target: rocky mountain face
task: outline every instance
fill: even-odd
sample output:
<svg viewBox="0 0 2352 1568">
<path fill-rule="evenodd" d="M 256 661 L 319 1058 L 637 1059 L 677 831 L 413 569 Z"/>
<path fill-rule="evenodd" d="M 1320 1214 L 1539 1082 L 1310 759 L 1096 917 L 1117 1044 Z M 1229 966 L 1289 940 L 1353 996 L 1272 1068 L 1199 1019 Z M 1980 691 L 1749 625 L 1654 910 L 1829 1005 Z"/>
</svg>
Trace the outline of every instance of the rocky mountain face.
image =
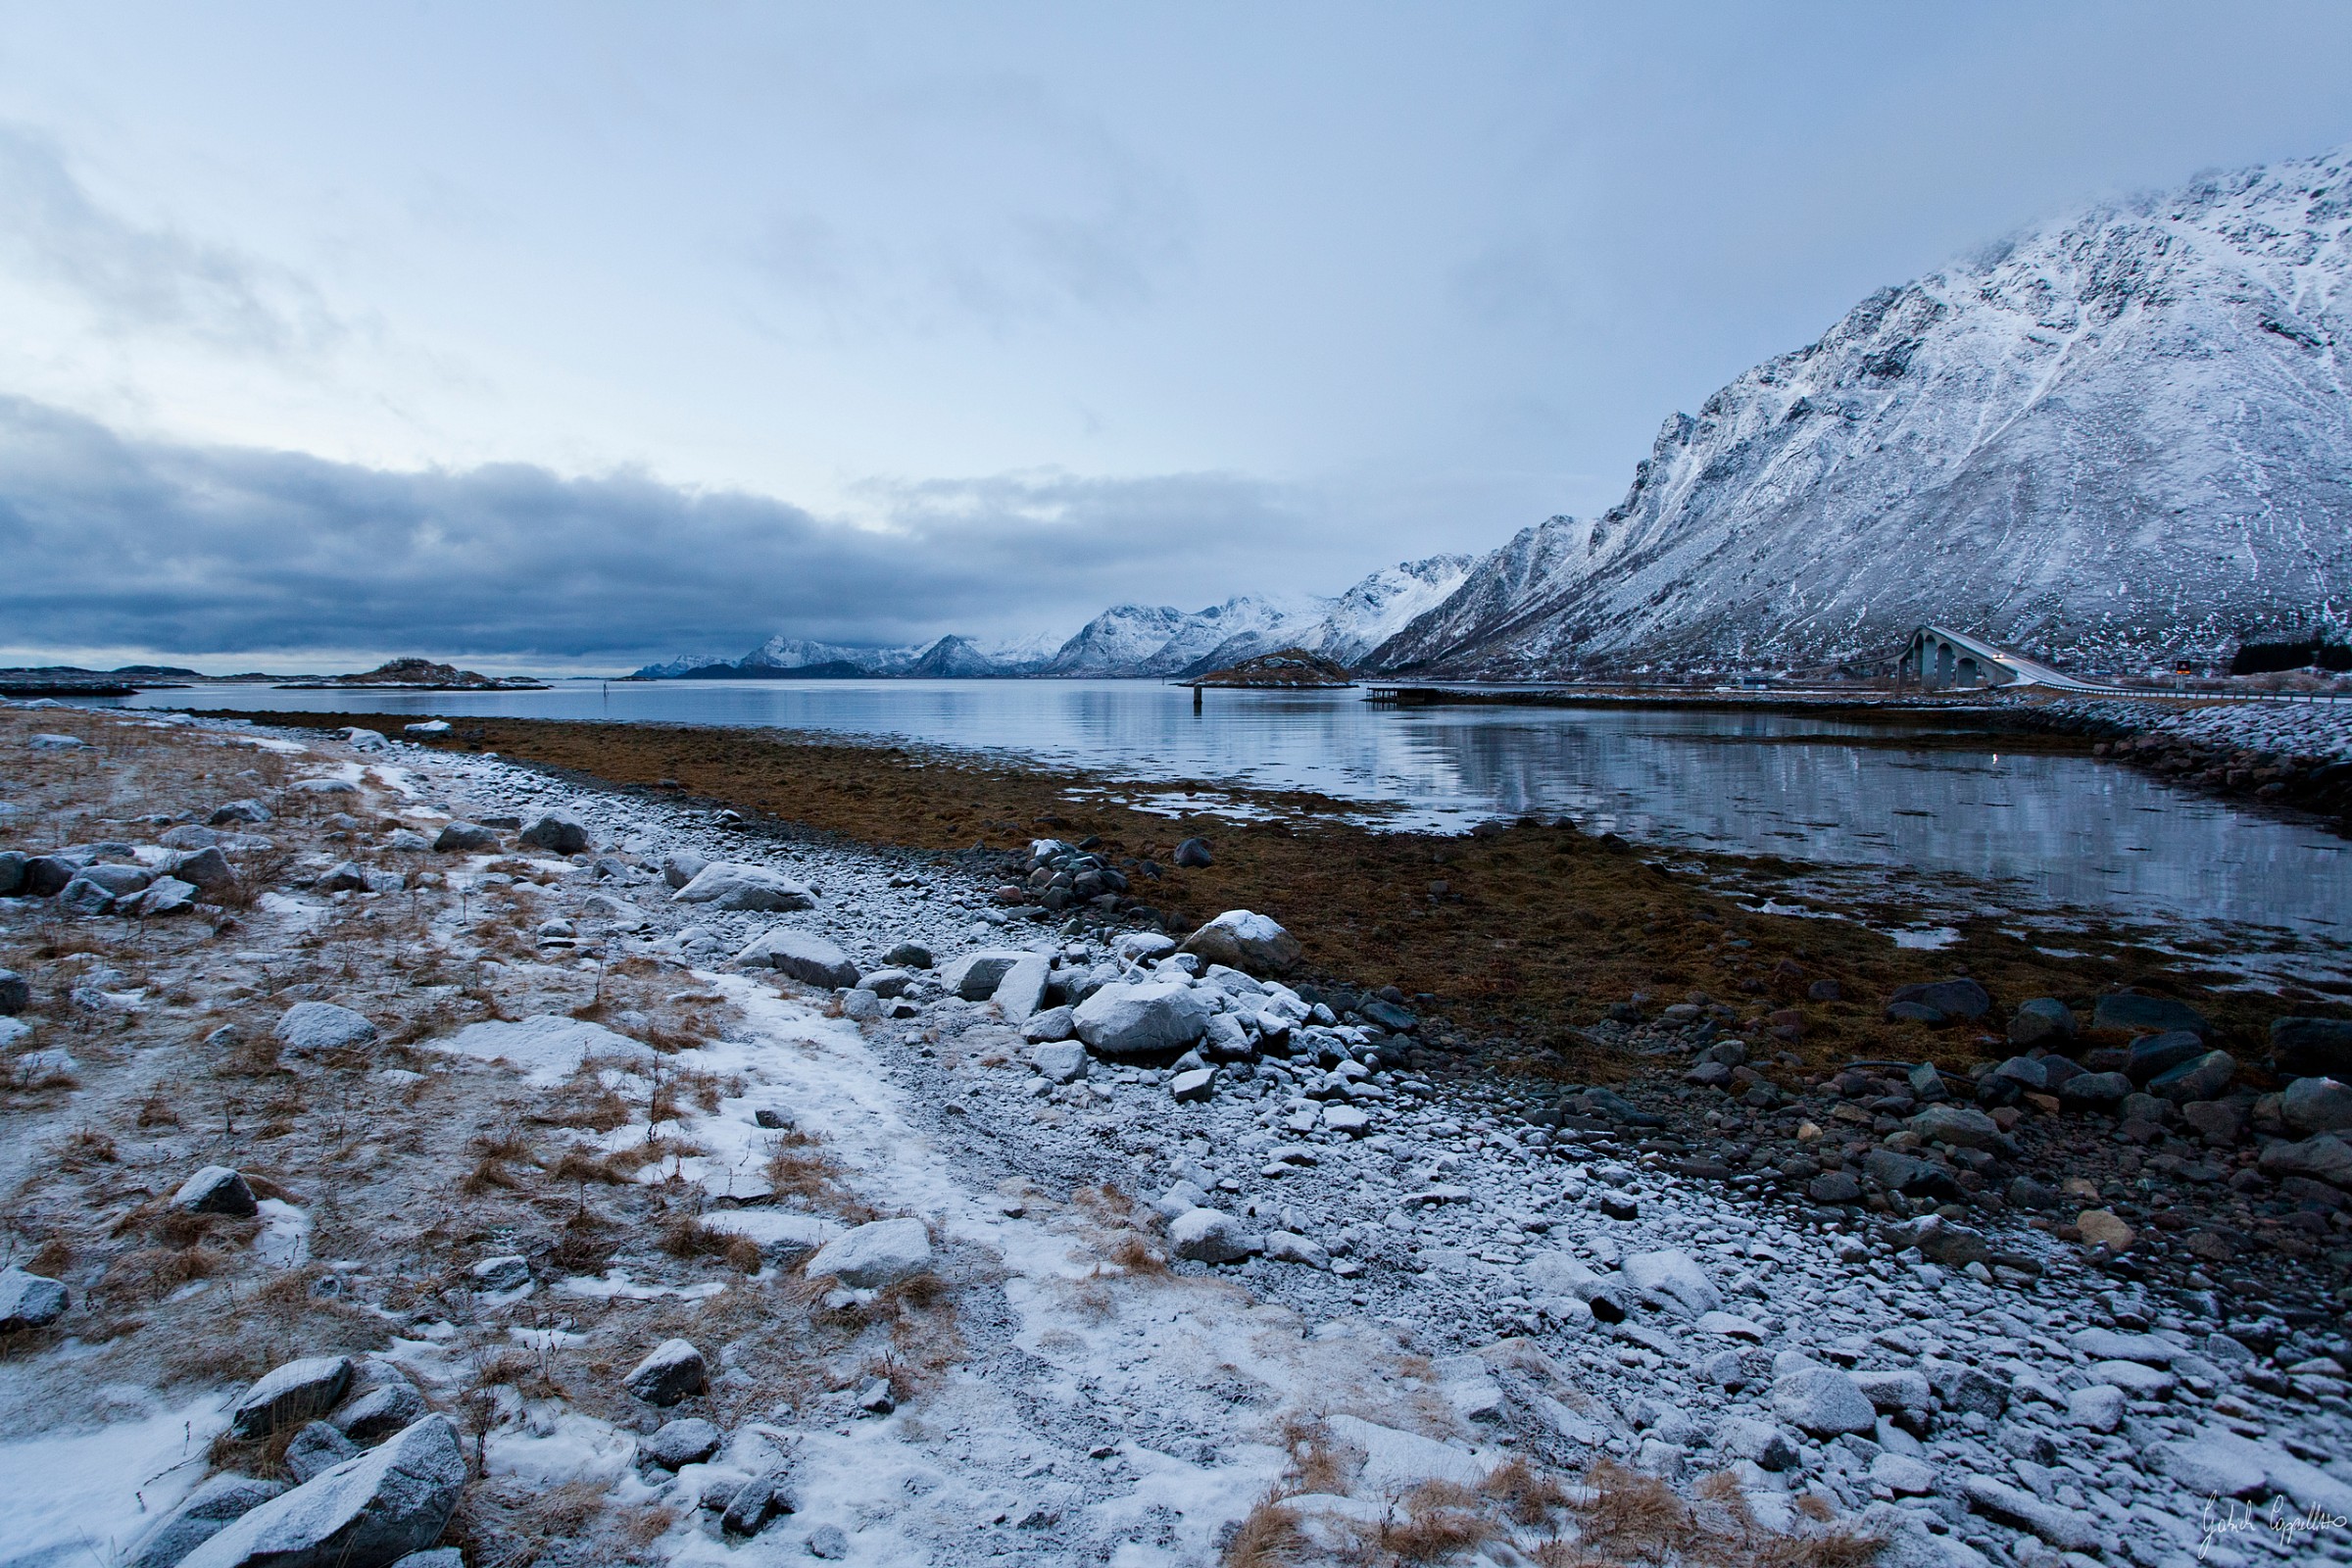
<svg viewBox="0 0 2352 1568">
<path fill-rule="evenodd" d="M 635 672 L 639 678 L 737 677 L 823 670 L 923 678 L 968 678 L 1041 675 L 1106 678 L 1152 678 L 1202 673 L 1282 649 L 1302 649 L 1344 665 L 1355 662 L 1455 590 L 1476 563 L 1473 556 L 1446 555 L 1392 566 L 1370 574 L 1335 598 L 1245 594 L 1190 613 L 1172 607 L 1124 604 L 1105 610 L 1065 641 L 1045 637 L 990 645 L 953 634 L 931 644 L 878 649 L 827 644 L 778 635 L 737 661 L 686 657 L 647 666 Z"/>
<path fill-rule="evenodd" d="M 1921 622 L 1951 625 L 2069 667 L 2104 671 L 2221 652 L 2236 639 L 2310 617 L 2352 620 L 2352 347 L 2348 334 L 2352 149 L 2196 181 L 2169 194 L 2102 207 L 1995 246 L 1973 260 L 1864 300 L 1817 342 L 1757 366 L 1662 429 L 1623 501 L 1596 519 L 1555 517 L 1520 533 L 1367 661 L 1377 669 L 1509 678 L 1615 670 L 1663 672 L 1801 665 L 1887 654 Z"/>
</svg>

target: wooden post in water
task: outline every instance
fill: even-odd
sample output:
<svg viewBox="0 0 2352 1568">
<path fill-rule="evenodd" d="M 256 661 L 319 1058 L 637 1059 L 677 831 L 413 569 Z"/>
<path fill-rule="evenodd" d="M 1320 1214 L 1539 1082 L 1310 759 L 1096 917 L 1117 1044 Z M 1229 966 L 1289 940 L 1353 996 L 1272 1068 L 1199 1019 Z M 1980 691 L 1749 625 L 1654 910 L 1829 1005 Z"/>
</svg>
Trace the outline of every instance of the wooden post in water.
<svg viewBox="0 0 2352 1568">
<path fill-rule="evenodd" d="M 1203 687 L 1199 683 L 1195 683 L 1193 687 L 1193 704 L 1194 711 L 1198 714 L 1203 711 Z"/>
</svg>

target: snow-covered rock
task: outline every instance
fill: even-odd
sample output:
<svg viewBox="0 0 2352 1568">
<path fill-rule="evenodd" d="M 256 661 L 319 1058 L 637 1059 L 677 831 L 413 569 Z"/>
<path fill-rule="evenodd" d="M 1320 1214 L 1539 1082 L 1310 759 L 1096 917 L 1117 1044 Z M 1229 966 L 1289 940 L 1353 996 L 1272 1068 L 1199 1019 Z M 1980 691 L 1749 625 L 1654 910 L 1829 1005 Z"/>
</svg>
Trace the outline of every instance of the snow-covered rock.
<svg viewBox="0 0 2352 1568">
<path fill-rule="evenodd" d="M 1196 989 L 1162 980 L 1104 985 L 1074 1010 L 1073 1021 L 1079 1038 L 1100 1054 L 1114 1058 L 1145 1056 L 1181 1051 L 1202 1037 L 1210 1010 Z"/>
<path fill-rule="evenodd" d="M 840 947 L 829 939 L 808 932 L 779 927 L 760 935 L 739 952 L 735 961 L 749 968 L 770 968 L 810 985 L 839 988 L 855 987 L 859 976 L 857 966 Z"/>
<path fill-rule="evenodd" d="M 1196 930 L 1183 944 L 1183 951 L 1197 955 L 1208 963 L 1223 964 L 1254 974 L 1284 974 L 1298 962 L 1303 952 L 1300 943 L 1273 918 L 1244 908 L 1222 912 Z"/>
<path fill-rule="evenodd" d="M 46 1326 L 64 1313 L 69 1303 L 68 1289 L 59 1281 L 11 1266 L 0 1272 L 0 1333 Z"/>
<path fill-rule="evenodd" d="M 380 1568 L 437 1541 L 455 1508 L 468 1472 L 455 1431 L 444 1417 L 427 1416 L 373 1449 L 242 1514 L 180 1560 L 182 1568 Z"/>
<path fill-rule="evenodd" d="M 357 1010 L 332 1003 L 310 1001 L 295 1004 L 281 1016 L 274 1029 L 275 1038 L 287 1049 L 300 1055 L 370 1045 L 378 1038 L 375 1025 Z"/>
<path fill-rule="evenodd" d="M 354 1370 L 349 1357 L 335 1355 L 303 1358 L 275 1367 L 248 1389 L 230 1409 L 230 1427 L 240 1438 L 260 1438 L 300 1425 L 332 1409 L 344 1395 Z"/>
<path fill-rule="evenodd" d="M 708 904 L 716 909 L 752 911 L 788 911 L 813 908 L 815 900 L 807 886 L 768 867 L 724 861 L 709 863 L 672 895 L 675 902 L 687 904 Z"/>
<path fill-rule="evenodd" d="M 879 1289 L 909 1277 L 930 1266 L 934 1252 L 923 1221 L 909 1217 L 872 1222 L 856 1228 L 823 1246 L 804 1268 L 808 1278 L 836 1277 L 845 1285 L 858 1289 Z"/>
</svg>

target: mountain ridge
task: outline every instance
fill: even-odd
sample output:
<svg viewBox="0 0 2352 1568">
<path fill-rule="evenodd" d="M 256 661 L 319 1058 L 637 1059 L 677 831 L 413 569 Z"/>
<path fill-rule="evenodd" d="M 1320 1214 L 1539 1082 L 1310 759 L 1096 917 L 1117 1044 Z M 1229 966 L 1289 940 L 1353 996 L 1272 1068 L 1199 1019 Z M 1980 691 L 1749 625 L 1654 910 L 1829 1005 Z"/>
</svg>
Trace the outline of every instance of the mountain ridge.
<svg viewBox="0 0 2352 1568">
<path fill-rule="evenodd" d="M 1621 503 L 1595 518 L 1552 517 L 1488 555 L 1458 588 L 1363 661 L 1380 672 L 1511 679 L 1806 664 L 1882 655 L 1919 622 L 1948 622 L 2058 663 L 2118 669 L 2218 651 L 2235 637 L 2316 613 L 2340 623 L 2352 610 L 2352 177 L 2345 149 L 2219 175 L 2040 225 L 1915 281 L 1872 293 L 1813 343 L 1750 368 L 1690 414 L 1669 416 Z"/>
</svg>

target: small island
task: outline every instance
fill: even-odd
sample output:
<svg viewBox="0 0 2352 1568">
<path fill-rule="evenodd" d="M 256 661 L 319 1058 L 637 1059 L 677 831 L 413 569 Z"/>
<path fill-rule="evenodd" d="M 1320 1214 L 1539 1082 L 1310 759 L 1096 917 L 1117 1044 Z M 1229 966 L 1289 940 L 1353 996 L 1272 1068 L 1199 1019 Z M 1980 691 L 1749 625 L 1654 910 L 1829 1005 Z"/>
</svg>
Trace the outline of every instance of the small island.
<svg viewBox="0 0 2352 1568">
<path fill-rule="evenodd" d="M 1332 661 L 1294 646 L 1248 659 L 1227 667 L 1200 675 L 1186 684 L 1200 687 L 1266 689 L 1323 689 L 1346 688 L 1354 684 L 1351 672 Z"/>
<path fill-rule="evenodd" d="M 493 677 L 416 657 L 393 659 L 371 670 L 346 675 L 287 682 L 277 689 L 300 690 L 325 690 L 357 688 L 434 691 L 453 690 L 487 691 L 549 690 L 548 683 L 526 677 Z"/>
</svg>

